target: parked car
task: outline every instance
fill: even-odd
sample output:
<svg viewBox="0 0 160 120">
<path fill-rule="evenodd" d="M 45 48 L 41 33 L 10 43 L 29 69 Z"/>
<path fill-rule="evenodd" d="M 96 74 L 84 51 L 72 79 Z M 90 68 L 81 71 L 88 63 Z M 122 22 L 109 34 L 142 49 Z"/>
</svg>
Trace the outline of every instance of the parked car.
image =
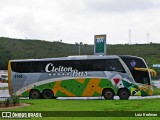
<svg viewBox="0 0 160 120">
<path fill-rule="evenodd" d="M 2 74 L 1 76 L 1 80 L 4 81 L 8 81 L 8 74 Z"/>
</svg>

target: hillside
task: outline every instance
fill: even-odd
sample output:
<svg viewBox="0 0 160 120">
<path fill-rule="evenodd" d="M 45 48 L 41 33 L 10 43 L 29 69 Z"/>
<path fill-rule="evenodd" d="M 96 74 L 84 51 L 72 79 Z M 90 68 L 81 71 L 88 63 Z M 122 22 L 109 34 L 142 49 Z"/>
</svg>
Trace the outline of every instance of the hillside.
<svg viewBox="0 0 160 120">
<path fill-rule="evenodd" d="M 10 38 L 0 37 L 0 69 L 7 69 L 7 66 L 8 60 L 13 59 L 21 59 L 40 58 L 44 58 L 61 57 L 73 55 L 78 55 L 79 53 L 79 46 L 74 44 L 68 44 L 60 42 L 50 42 L 39 40 L 30 40 L 14 39 Z M 139 44 L 129 45 L 125 44 L 127 45 L 108 45 L 107 47 L 107 51 L 108 55 L 133 55 L 142 57 L 145 59 L 149 66 L 152 66 L 152 64 L 160 63 L 160 44 Z M 89 45 L 86 44 L 82 45 L 81 46 L 81 55 L 93 55 L 94 51 L 94 49 L 93 45 Z"/>
</svg>

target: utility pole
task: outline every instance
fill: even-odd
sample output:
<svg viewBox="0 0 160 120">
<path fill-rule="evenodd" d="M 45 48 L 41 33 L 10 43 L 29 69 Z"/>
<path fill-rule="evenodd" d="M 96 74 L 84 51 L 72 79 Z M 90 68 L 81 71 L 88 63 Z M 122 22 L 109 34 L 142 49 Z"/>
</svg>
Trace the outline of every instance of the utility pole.
<svg viewBox="0 0 160 120">
<path fill-rule="evenodd" d="M 81 55 L 81 48 L 82 42 L 80 42 L 79 45 L 79 55 Z"/>
<path fill-rule="evenodd" d="M 147 42 L 149 45 L 149 32 L 147 32 Z"/>
<path fill-rule="evenodd" d="M 130 46 L 131 42 L 131 30 L 129 28 L 129 42 L 128 40 Z"/>
</svg>

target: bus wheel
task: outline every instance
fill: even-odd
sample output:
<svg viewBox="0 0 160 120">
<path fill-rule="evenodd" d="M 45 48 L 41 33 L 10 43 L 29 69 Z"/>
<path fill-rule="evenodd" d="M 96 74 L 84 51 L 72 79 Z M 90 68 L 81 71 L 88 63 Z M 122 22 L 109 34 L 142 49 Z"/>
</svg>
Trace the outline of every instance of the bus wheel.
<svg viewBox="0 0 160 120">
<path fill-rule="evenodd" d="M 121 100 L 127 100 L 129 98 L 130 94 L 129 90 L 127 89 L 120 89 L 118 93 L 119 96 Z"/>
<path fill-rule="evenodd" d="M 53 92 L 51 90 L 47 89 L 48 90 L 44 90 L 42 94 L 42 97 L 46 99 L 52 99 L 54 96 Z"/>
<path fill-rule="evenodd" d="M 111 89 L 106 89 L 103 91 L 103 95 L 106 100 L 112 100 L 114 97 L 114 91 Z"/>
<path fill-rule="evenodd" d="M 37 99 L 40 98 L 40 94 L 39 90 L 31 90 L 29 96 L 29 98 L 33 99 Z"/>
</svg>

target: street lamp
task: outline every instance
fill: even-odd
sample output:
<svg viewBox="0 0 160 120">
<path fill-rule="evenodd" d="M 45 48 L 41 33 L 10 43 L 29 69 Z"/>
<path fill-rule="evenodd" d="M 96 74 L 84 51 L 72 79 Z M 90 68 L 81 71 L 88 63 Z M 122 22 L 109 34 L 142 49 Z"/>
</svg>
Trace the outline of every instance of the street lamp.
<svg viewBox="0 0 160 120">
<path fill-rule="evenodd" d="M 80 48 L 83 43 L 81 41 L 79 44 L 79 55 L 81 54 L 80 51 L 81 53 L 81 48 Z"/>
</svg>

